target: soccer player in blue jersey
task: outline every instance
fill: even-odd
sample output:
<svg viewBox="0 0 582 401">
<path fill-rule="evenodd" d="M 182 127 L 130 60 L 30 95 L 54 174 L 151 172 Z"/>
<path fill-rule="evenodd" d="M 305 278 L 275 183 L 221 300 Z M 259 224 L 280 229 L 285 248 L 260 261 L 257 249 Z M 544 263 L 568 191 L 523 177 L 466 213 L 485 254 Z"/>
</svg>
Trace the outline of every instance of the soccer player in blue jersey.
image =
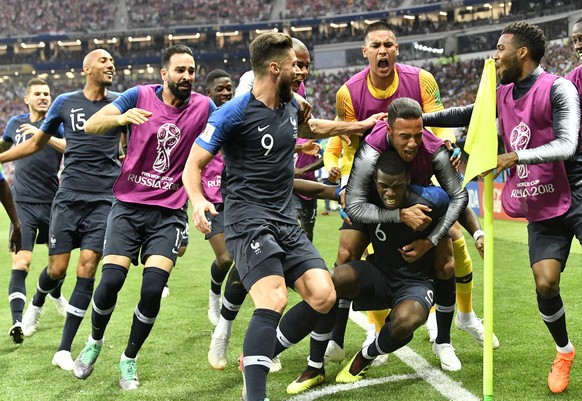
<svg viewBox="0 0 582 401">
<path fill-rule="evenodd" d="M 51 204 L 59 186 L 58 174 L 65 145 L 61 126 L 59 134 L 49 140 L 49 145 L 36 154 L 15 161 L 14 179 L 12 183 L 13 197 L 22 226 L 22 249 L 17 253 L 11 253 L 12 261 L 12 268 L 8 291 L 8 296 L 12 317 L 12 325 L 9 331 L 9 335 L 15 343 L 22 343 L 24 339 L 22 328 L 22 317 L 26 301 L 26 287 L 25 280 L 28 274 L 32 260 L 32 253 L 35 244 L 48 244 L 48 236 Z M 27 83 L 24 101 L 30 111 L 10 118 L 0 141 L 0 152 L 4 152 L 12 146 L 17 145 L 32 137 L 32 133 L 24 134 L 23 130 L 31 126 L 40 127 L 52 101 L 51 92 L 47 82 L 40 78 L 33 78 Z M 61 315 L 66 316 L 67 301 L 61 293 L 61 284 L 48 295 Z"/>
<path fill-rule="evenodd" d="M 255 79 L 252 90 L 226 103 L 212 115 L 204 132 L 198 137 L 189 157 L 184 174 L 184 182 L 193 206 L 193 220 L 198 230 L 207 233 L 211 230 L 205 213 L 216 214 L 214 206 L 203 197 L 200 172 L 222 147 L 228 172 L 225 205 L 225 238 L 227 246 L 233 256 L 242 281 L 252 298 L 256 308 L 245 336 L 242 361 L 246 390 L 243 385 L 243 398 L 254 401 L 266 399 L 266 378 L 277 347 L 287 347 L 296 343 L 309 334 L 319 319 L 331 309 L 336 299 L 330 276 L 320 255 L 297 223 L 293 210 L 292 195 L 294 173 L 293 158 L 296 136 L 316 139 L 341 134 L 361 134 L 385 114 L 375 115 L 364 121 L 350 123 L 311 119 L 310 106 L 298 95 L 292 94 L 291 85 L 299 71 L 291 37 L 281 33 L 264 33 L 256 38 L 250 45 L 251 61 Z M 287 285 L 292 287 L 304 298 L 280 319 L 287 302 Z"/>
<path fill-rule="evenodd" d="M 35 133 L 32 138 L 0 154 L 0 162 L 15 160 L 40 151 L 58 131 L 62 123 L 66 142 L 64 168 L 59 189 L 56 194 L 52 206 L 49 233 L 49 264 L 40 274 L 37 285 L 37 290 L 23 317 L 23 331 L 25 336 L 30 336 L 36 331 L 46 296 L 58 286 L 65 276 L 72 250 L 80 247 L 80 252 L 76 270 L 77 280 L 67 308 L 67 316 L 59 347 L 52 361 L 54 365 L 66 370 L 73 370 L 74 364 L 70 352 L 72 343 L 88 307 L 93 293 L 95 272 L 102 255 L 106 221 L 113 199 L 112 186 L 120 171 L 119 150 L 120 128 L 112 129 L 105 135 L 98 137 L 89 137 L 83 128 L 87 119 L 103 107 L 112 102 L 119 95 L 106 89 L 112 84 L 115 68 L 113 58 L 107 50 L 97 49 L 88 53 L 83 60 L 83 69 L 86 79 L 84 89 L 59 95 L 50 107 L 41 128 L 30 127 L 24 130 L 23 134 Z"/>
<path fill-rule="evenodd" d="M 448 280 L 454 273 L 454 263 L 451 238 L 447 236 L 439 241 L 438 245 L 413 262 L 405 259 L 403 248 L 412 242 L 426 237 L 445 215 L 449 204 L 449 197 L 443 189 L 434 186 L 424 187 L 410 184 L 411 180 L 410 165 L 401 158 L 396 151 L 391 150 L 379 155 L 374 176 L 375 190 L 370 191 L 370 201 L 379 207 L 390 210 L 417 205 L 426 205 L 430 210 L 431 224 L 422 230 L 414 230 L 403 223 L 384 223 L 352 224 L 353 229 L 359 230 L 374 246 L 375 252 L 366 261 L 358 260 L 334 267 L 332 278 L 338 297 L 352 300 L 354 310 L 374 310 L 391 309 L 388 319 L 374 341 L 364 346 L 338 374 L 336 381 L 344 383 L 355 382 L 362 379 L 374 359 L 378 356 L 393 352 L 405 345 L 411 340 L 415 330 L 425 322 L 433 302 L 440 295 L 434 291 L 434 279 Z M 296 189 L 312 196 L 334 198 L 336 187 L 300 182 L 295 185 Z M 312 387 L 324 381 L 324 374 L 312 375 L 309 368 L 303 373 Z M 290 384 L 287 391 L 291 394 L 304 391 L 306 381 L 301 378 Z M 449 297 L 448 303 L 454 304 L 454 297 Z"/>
</svg>

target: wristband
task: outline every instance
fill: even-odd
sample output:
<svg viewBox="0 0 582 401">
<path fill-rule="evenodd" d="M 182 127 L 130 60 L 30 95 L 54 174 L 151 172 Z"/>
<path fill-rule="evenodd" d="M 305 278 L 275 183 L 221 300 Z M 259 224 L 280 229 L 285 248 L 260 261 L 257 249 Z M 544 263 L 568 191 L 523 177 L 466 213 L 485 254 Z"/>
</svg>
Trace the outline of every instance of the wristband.
<svg viewBox="0 0 582 401">
<path fill-rule="evenodd" d="M 453 158 L 457 158 L 460 154 L 461 153 L 461 149 L 457 147 L 458 148 L 454 148 L 452 155 Z"/>
<path fill-rule="evenodd" d="M 478 229 L 473 233 L 473 237 L 475 241 L 477 241 L 479 237 L 484 236 L 484 231 L 480 229 Z"/>
<path fill-rule="evenodd" d="M 347 213 L 344 209 L 340 207 L 339 209 L 340 215 L 343 220 L 345 220 L 349 219 L 349 215 Z"/>
</svg>

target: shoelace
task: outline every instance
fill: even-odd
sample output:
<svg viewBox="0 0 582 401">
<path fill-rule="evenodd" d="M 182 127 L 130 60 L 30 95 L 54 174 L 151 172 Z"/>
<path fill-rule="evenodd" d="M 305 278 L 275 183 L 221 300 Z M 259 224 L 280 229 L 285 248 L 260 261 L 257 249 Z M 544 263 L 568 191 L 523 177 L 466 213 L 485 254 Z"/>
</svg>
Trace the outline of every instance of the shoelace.
<svg viewBox="0 0 582 401">
<path fill-rule="evenodd" d="M 100 349 L 97 344 L 92 344 L 89 349 L 88 349 L 84 352 L 83 353 L 82 361 L 85 365 L 89 365 L 94 363 L 98 356 L 100 352 Z"/>
<path fill-rule="evenodd" d="M 135 361 L 128 361 L 123 364 L 124 368 L 122 373 L 124 380 L 129 381 L 137 380 L 136 379 L 136 365 Z"/>
</svg>

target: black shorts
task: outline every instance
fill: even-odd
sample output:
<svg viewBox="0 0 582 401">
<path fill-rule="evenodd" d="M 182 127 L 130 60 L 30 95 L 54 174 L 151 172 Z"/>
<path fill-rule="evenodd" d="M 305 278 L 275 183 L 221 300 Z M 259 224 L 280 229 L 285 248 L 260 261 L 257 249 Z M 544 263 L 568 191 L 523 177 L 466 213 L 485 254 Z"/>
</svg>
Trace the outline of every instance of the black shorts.
<svg viewBox="0 0 582 401">
<path fill-rule="evenodd" d="M 353 301 L 353 309 L 357 311 L 362 310 L 381 310 L 393 308 L 403 301 L 410 300 L 416 301 L 422 305 L 428 314 L 434 302 L 434 289 L 431 280 L 391 280 L 387 277 L 375 266 L 371 262 L 359 260 L 347 263 L 356 269 L 359 274 L 360 286 L 360 290 L 358 296 Z"/>
<path fill-rule="evenodd" d="M 562 271 L 564 270 L 570 251 L 572 241 L 575 236 L 582 245 L 582 187 L 577 187 L 572 189 L 572 202 L 569 210 L 561 216 L 543 221 L 528 223 L 528 242 L 530 265 L 544 259 L 554 259 L 562 261 Z"/>
<path fill-rule="evenodd" d="M 107 230 L 105 235 L 104 256 L 111 255 L 119 255 L 129 257 L 136 266 L 140 260 L 143 265 L 148 257 L 154 255 L 162 255 L 175 262 L 178 256 L 183 233 L 186 228 L 187 220 L 187 213 L 182 209 L 174 210 L 161 207 L 133 204 L 115 200 L 107 220 Z"/>
<path fill-rule="evenodd" d="M 208 240 L 214 236 L 218 234 L 224 233 L 224 207 L 222 202 L 218 204 L 214 204 L 215 208 L 219 215 L 214 216 L 209 213 L 206 216 L 210 223 L 210 227 L 211 231 L 209 234 L 205 234 L 205 240 Z"/>
<path fill-rule="evenodd" d="M 309 199 L 309 200 L 301 198 L 298 194 L 293 194 L 293 203 L 295 211 L 296 218 L 300 221 L 302 225 L 315 224 L 317 212 L 317 199 Z"/>
<path fill-rule="evenodd" d="M 180 247 L 187 247 L 189 243 L 189 225 L 187 221 L 186 221 L 185 225 L 185 229 L 183 230 L 181 234 L 181 238 Z"/>
<path fill-rule="evenodd" d="M 48 244 L 48 237 L 50 223 L 51 203 L 46 203 L 14 202 L 16 207 L 17 214 L 21 224 L 22 242 L 21 250 L 29 251 L 33 251 L 35 244 Z M 10 227 L 10 232 L 12 232 L 12 224 Z"/>
<path fill-rule="evenodd" d="M 239 222 L 225 227 L 225 240 L 227 248 L 233 257 L 235 264 L 245 288 L 249 290 L 254 283 L 260 279 L 272 275 L 278 275 L 285 278 L 287 286 L 293 287 L 295 281 L 303 275 L 308 269 L 327 269 L 323 260 L 320 255 L 299 225 L 283 223 L 258 219 L 256 220 Z M 266 259 L 277 259 L 281 262 L 267 267 L 263 264 L 259 270 L 254 268 Z"/>
<path fill-rule="evenodd" d="M 91 250 L 99 253 L 103 253 L 103 247 L 107 217 L 109 213 L 113 199 L 113 195 L 81 193 L 59 190 L 54 198 L 51 210 L 49 233 L 49 255 L 68 253 L 77 248 Z"/>
</svg>

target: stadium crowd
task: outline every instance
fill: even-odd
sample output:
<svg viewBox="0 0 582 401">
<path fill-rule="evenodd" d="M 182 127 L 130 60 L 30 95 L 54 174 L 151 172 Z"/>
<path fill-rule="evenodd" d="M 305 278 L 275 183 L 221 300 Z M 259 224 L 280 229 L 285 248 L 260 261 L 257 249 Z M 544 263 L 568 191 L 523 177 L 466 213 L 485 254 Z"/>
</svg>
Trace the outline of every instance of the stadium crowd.
<svg viewBox="0 0 582 401">
<path fill-rule="evenodd" d="M 0 31 L 3 36 L 20 36 L 46 33 L 83 32 L 105 30 L 113 28 L 117 7 L 117 2 L 102 0 L 96 0 L 91 2 L 60 0 L 52 0 L 38 3 L 32 8 L 30 3 L 16 0 L 3 0 L 2 5 L 2 17 L 0 21 Z"/>
<path fill-rule="evenodd" d="M 483 65 L 483 59 L 456 60 L 447 62 L 445 58 L 443 62 L 429 62 L 422 66 L 432 73 L 439 84 L 444 105 L 448 107 L 473 104 Z M 337 90 L 353 73 L 353 68 L 334 72 L 312 71 L 306 97 L 315 107 L 319 116 L 328 119 L 335 117 L 335 95 Z M 27 78 L 21 76 L 21 79 L 13 78 L 3 84 L 5 88 L 11 88 L 0 93 L 0 129 L 3 130 L 10 116 L 24 112 L 25 106 L 22 99 Z M 547 53 L 543 60 L 542 64 L 547 71 L 562 76 L 573 69 L 579 63 L 573 56 L 569 45 L 553 45 L 548 48 Z M 136 84 L 154 82 L 159 79 L 156 74 L 132 75 L 124 75 L 119 72 L 115 81 L 115 90 L 122 91 Z M 55 94 L 67 92 L 79 86 L 84 78 L 77 76 L 74 80 L 63 76 L 57 79 L 48 78 Z M 199 63 L 198 81 L 194 90 L 200 93 L 205 93 L 202 79 L 214 66 Z M 246 69 L 238 66 L 235 71 L 229 71 L 236 82 Z"/>
</svg>

